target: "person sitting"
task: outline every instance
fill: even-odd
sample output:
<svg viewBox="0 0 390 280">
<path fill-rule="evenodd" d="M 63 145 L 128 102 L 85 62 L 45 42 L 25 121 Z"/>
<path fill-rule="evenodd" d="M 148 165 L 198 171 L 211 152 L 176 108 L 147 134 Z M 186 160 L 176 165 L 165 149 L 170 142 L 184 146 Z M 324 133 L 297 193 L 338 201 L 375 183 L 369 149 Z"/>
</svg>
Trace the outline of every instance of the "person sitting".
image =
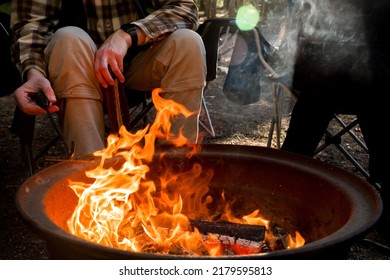
<svg viewBox="0 0 390 280">
<path fill-rule="evenodd" d="M 205 81 L 206 73 L 205 51 L 202 39 L 195 31 L 199 25 L 198 11 L 194 1 L 185 0 L 177 1 L 87 1 L 58 1 L 14 0 L 11 17 L 11 48 L 13 60 L 19 70 L 23 83 L 14 93 L 16 104 L 24 113 L 38 115 L 46 112 L 33 101 L 33 96 L 39 92 L 43 92 L 50 102 L 50 112 L 59 111 L 63 124 L 64 135 L 68 144 L 75 143 L 75 157 L 83 156 L 104 148 L 105 129 L 104 122 L 103 89 L 114 85 L 114 78 L 111 73 L 128 89 L 143 91 L 150 91 L 158 87 L 163 89 L 165 98 L 181 104 L 195 114 L 185 120 L 176 120 L 173 124 L 174 131 L 183 126 L 183 134 L 195 144 L 198 136 L 198 118 Z"/>
<path fill-rule="evenodd" d="M 293 90 L 298 92 L 298 99 L 293 108 L 289 125 L 286 136 L 281 148 L 282 150 L 310 156 L 314 156 L 315 151 L 335 113 L 340 113 L 356 114 L 366 144 L 369 152 L 369 166 L 370 182 L 381 185 L 380 191 L 384 208 L 381 220 L 388 227 L 390 223 L 390 190 L 389 179 L 385 162 L 389 159 L 390 155 L 387 145 L 388 141 L 384 135 L 384 126 L 389 119 L 386 106 L 385 96 L 390 93 L 390 19 L 388 15 L 390 11 L 390 2 L 382 0 L 374 1 L 363 0 L 354 2 L 355 6 L 347 5 L 345 13 L 351 12 L 352 8 L 361 9 L 363 20 L 357 22 L 363 24 L 362 29 L 354 31 L 365 40 L 358 43 L 323 40 L 308 40 L 308 36 L 303 36 L 303 40 L 299 44 L 294 72 Z M 337 19 L 344 22 L 343 26 L 351 27 L 348 15 Z M 326 13 L 318 12 L 323 16 L 329 18 Z M 320 29 L 311 34 L 321 34 Z M 309 24 L 304 19 L 301 24 Z M 338 26 L 333 26 L 329 30 L 333 30 Z M 332 24 L 336 23 L 328 20 Z"/>
</svg>

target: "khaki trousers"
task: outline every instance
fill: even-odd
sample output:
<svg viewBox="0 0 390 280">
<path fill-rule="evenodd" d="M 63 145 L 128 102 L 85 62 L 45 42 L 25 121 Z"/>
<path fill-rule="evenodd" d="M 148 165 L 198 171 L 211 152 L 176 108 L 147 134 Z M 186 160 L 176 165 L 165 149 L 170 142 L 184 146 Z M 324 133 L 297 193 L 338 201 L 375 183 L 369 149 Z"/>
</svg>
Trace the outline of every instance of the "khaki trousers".
<svg viewBox="0 0 390 280">
<path fill-rule="evenodd" d="M 65 137 L 69 145 L 73 140 L 75 144 L 75 156 L 79 157 L 104 148 L 105 139 L 104 116 L 102 90 L 95 76 L 93 67 L 95 54 L 97 47 L 88 34 L 78 27 L 65 27 L 56 31 L 45 50 L 45 56 L 48 67 L 49 77 L 59 102 Z M 161 87 L 164 91 L 164 98 L 172 99 L 196 114 L 186 120 L 179 118 L 173 122 L 173 132 L 177 132 L 183 125 L 183 132 L 193 143 L 197 142 L 199 129 L 198 122 L 202 95 L 205 84 L 206 70 L 205 51 L 201 37 L 194 31 L 186 29 L 180 29 L 140 53 L 132 59 L 130 66 L 124 73 L 126 78 L 125 87 L 130 89 L 148 91 Z"/>
</svg>

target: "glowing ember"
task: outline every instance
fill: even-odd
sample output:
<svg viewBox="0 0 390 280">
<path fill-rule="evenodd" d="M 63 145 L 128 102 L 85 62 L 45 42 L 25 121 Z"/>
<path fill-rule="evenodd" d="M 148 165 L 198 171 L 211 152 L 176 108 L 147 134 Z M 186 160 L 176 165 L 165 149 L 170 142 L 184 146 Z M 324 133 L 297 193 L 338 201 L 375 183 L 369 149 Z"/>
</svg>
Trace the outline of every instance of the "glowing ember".
<svg viewBox="0 0 390 280">
<path fill-rule="evenodd" d="M 148 178 L 151 163 L 155 154 L 156 140 L 161 139 L 178 147 L 188 149 L 188 158 L 201 149 L 199 145 L 191 145 L 182 134 L 175 136 L 170 134 L 171 119 L 178 115 L 182 115 L 187 118 L 192 114 L 185 107 L 170 100 L 166 100 L 161 97 L 162 89 L 155 89 L 151 95 L 157 111 L 155 122 L 150 126 L 133 134 L 122 127 L 117 135 L 109 135 L 106 149 L 93 154 L 101 159 L 99 166 L 92 170 L 85 172 L 87 176 L 94 179 L 94 183 L 71 182 L 70 186 L 79 198 L 78 204 L 68 222 L 69 231 L 76 236 L 103 245 L 136 252 L 148 252 L 162 254 L 208 255 L 215 256 L 230 254 L 252 254 L 262 252 L 266 243 L 259 243 L 249 246 L 245 244 L 228 244 L 221 242 L 221 238 L 212 234 L 205 235 L 192 228 L 188 219 L 212 221 L 226 221 L 238 224 L 263 225 L 267 228 L 266 236 L 267 246 L 273 247 L 272 242 L 275 238 L 269 228 L 269 222 L 259 214 L 259 210 L 242 217 L 235 217 L 230 203 L 226 201 L 222 192 L 217 209 L 211 212 L 209 207 L 213 201 L 208 186 L 213 176 L 213 170 L 202 170 L 201 164 L 195 163 L 190 170 L 176 170 L 170 167 L 166 167 L 163 174 L 159 174 L 158 181 Z M 294 238 L 286 234 L 286 248 L 300 247 L 304 245 L 304 240 L 297 231 Z M 119 166 L 107 166 L 107 161 L 114 158 L 124 163 Z"/>
</svg>

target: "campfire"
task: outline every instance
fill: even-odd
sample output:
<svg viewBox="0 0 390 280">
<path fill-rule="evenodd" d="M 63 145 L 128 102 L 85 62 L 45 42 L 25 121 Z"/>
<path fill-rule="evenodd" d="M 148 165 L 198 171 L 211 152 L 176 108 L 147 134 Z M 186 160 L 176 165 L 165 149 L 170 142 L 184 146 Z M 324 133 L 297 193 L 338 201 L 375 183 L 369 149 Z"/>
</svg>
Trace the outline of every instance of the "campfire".
<svg viewBox="0 0 390 280">
<path fill-rule="evenodd" d="M 156 178 L 150 178 L 151 163 L 155 155 L 156 141 L 172 144 L 172 149 L 185 149 L 185 158 L 190 158 L 201 149 L 201 145 L 191 145 L 183 135 L 175 136 L 170 135 L 170 120 L 178 115 L 190 116 L 191 112 L 181 105 L 161 97 L 162 90 L 156 89 L 152 95 L 157 113 L 153 124 L 133 134 L 128 132 L 123 125 L 117 136 L 113 134 L 108 137 L 107 148 L 94 154 L 100 160 L 100 164 L 94 169 L 86 171 L 86 176 L 92 179 L 93 183 L 70 181 L 69 185 L 78 197 L 78 202 L 71 217 L 67 222 L 69 232 L 77 237 L 106 246 L 134 252 L 144 252 L 158 254 L 207 255 L 211 256 L 253 254 L 303 246 L 305 241 L 298 231 L 290 234 L 261 215 L 261 208 L 239 217 L 232 211 L 232 202 L 227 201 L 223 192 L 214 196 L 209 194 L 209 185 L 213 175 L 213 169 L 205 170 L 198 162 L 186 170 L 167 165 L 160 169 L 162 173 Z M 113 159 L 122 163 L 115 166 L 106 163 Z"/>
<path fill-rule="evenodd" d="M 339 259 L 349 252 L 351 244 L 368 232 L 379 218 L 382 210 L 382 203 L 378 192 L 364 180 L 342 169 L 311 158 L 264 147 L 218 144 L 188 145 L 182 136 L 175 138 L 168 134 L 164 126 L 153 126 L 133 134 L 122 129 L 118 135 L 109 136 L 107 149 L 79 159 L 60 162 L 42 170 L 25 181 L 18 190 L 16 201 L 20 214 L 46 242 L 50 258 L 55 259 L 268 259 Z M 164 140 L 164 144 L 154 145 L 157 140 Z M 158 106 L 160 92 L 156 92 Z"/>
</svg>

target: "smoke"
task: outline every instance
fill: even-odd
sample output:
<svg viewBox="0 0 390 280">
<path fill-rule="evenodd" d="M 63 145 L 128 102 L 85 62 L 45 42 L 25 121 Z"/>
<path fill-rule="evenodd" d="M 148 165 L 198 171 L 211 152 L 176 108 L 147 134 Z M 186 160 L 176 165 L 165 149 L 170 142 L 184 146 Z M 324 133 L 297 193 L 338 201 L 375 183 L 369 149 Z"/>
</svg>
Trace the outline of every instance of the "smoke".
<svg viewBox="0 0 390 280">
<path fill-rule="evenodd" d="M 307 37 L 319 40 L 328 41 L 334 41 L 340 43 L 356 43 L 365 41 L 364 30 L 365 30 L 362 10 L 364 1 L 360 0 L 345 0 L 341 1 L 331 0 L 300 0 L 295 4 L 296 6 L 292 11 L 292 17 L 296 17 L 298 24 L 301 24 L 301 36 Z"/>
<path fill-rule="evenodd" d="M 295 63 L 302 60 L 304 55 L 306 60 L 313 62 L 308 67 L 319 69 L 327 76 L 336 73 L 345 72 L 360 78 L 365 78 L 367 74 L 369 54 L 367 45 L 366 30 L 366 16 L 363 11 L 364 4 L 364 0 L 296 0 L 291 2 L 290 8 L 286 11 L 287 15 L 285 20 L 281 27 L 281 43 L 278 53 L 278 62 L 274 65 L 278 72 L 291 73 L 294 71 Z"/>
</svg>

